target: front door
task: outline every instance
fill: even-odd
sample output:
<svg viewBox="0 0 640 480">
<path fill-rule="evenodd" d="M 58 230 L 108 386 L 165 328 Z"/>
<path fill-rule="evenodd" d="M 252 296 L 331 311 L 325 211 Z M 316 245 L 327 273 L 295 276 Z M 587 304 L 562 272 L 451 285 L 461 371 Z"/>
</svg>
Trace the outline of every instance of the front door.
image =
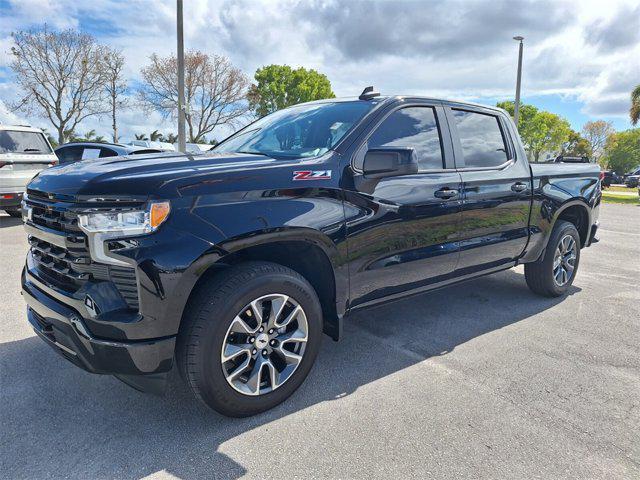
<svg viewBox="0 0 640 480">
<path fill-rule="evenodd" d="M 446 110 L 451 130 L 457 166 L 462 178 L 464 195 L 462 211 L 460 247 L 460 256 L 457 268 L 459 275 L 500 267 L 514 262 L 522 253 L 528 240 L 528 228 L 531 198 L 531 177 L 528 161 L 521 152 L 517 152 L 511 138 L 506 119 L 495 110 L 469 107 L 457 108 L 453 105 Z"/>
<path fill-rule="evenodd" d="M 350 279 L 351 307 L 423 287 L 451 275 L 456 266 L 458 255 L 459 224 L 461 215 L 460 185 L 461 179 L 453 164 L 453 152 L 444 112 L 440 104 L 418 103 L 404 103 L 391 108 L 371 131 L 355 153 L 351 167 L 354 171 L 354 187 L 345 189 L 345 207 Z M 415 149 L 420 168 L 417 174 L 398 176 L 360 182 L 358 176 L 367 149 L 377 147 L 407 147 Z"/>
</svg>

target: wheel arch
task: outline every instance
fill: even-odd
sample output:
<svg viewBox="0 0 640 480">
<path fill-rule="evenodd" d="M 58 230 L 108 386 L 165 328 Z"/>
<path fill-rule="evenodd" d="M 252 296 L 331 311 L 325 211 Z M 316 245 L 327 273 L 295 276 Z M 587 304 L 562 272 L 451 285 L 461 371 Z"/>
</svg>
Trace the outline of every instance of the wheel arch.
<svg viewBox="0 0 640 480">
<path fill-rule="evenodd" d="M 578 231 L 581 242 L 581 249 L 585 246 L 589 237 L 589 233 L 591 226 L 589 206 L 583 201 L 578 200 L 567 204 L 557 211 L 552 223 L 552 230 L 558 220 L 565 220 L 574 225 Z"/>
<path fill-rule="evenodd" d="M 191 277 L 193 284 L 182 311 L 183 316 L 192 295 L 203 282 L 210 281 L 213 276 L 223 274 L 225 269 L 246 261 L 268 261 L 288 267 L 300 274 L 310 283 L 316 292 L 320 301 L 323 313 L 323 331 L 335 340 L 339 340 L 342 330 L 344 295 L 347 291 L 348 280 L 337 272 L 339 254 L 333 242 L 324 233 L 308 228 L 293 228 L 267 232 L 256 232 L 239 238 L 226 240 L 220 244 L 218 252 L 206 254 L 193 264 Z"/>
<path fill-rule="evenodd" d="M 563 203 L 546 200 L 537 205 L 533 205 L 533 209 L 538 209 L 541 213 L 536 216 L 532 216 L 532 223 L 530 226 L 530 240 L 520 262 L 525 263 L 535 262 L 544 256 L 552 232 L 558 220 L 565 220 L 575 225 L 579 233 L 581 241 L 581 247 L 585 247 L 587 241 L 590 237 L 592 220 L 591 215 L 591 208 L 586 200 L 582 198 L 574 198 Z"/>
</svg>

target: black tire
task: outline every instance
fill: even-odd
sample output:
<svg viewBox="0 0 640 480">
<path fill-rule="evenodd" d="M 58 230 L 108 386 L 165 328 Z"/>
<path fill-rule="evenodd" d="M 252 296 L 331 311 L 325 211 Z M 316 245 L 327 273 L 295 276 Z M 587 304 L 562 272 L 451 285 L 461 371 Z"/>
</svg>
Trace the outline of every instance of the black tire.
<svg viewBox="0 0 640 480">
<path fill-rule="evenodd" d="M 22 214 L 20 209 L 5 209 L 5 212 L 10 216 L 16 218 L 21 218 Z"/>
<path fill-rule="evenodd" d="M 574 224 L 559 219 L 554 226 L 544 255 L 536 262 L 525 264 L 525 277 L 528 287 L 536 294 L 547 297 L 558 297 L 564 295 L 572 284 L 577 272 L 579 264 L 581 243 L 579 234 Z M 559 243 L 566 235 L 570 235 L 574 240 L 577 247 L 576 256 L 573 270 L 567 282 L 562 285 L 558 285 L 554 278 L 554 260 Z"/>
<path fill-rule="evenodd" d="M 268 262 L 247 262 L 222 271 L 200 286 L 190 300 L 185 313 L 176 348 L 176 358 L 181 375 L 196 397 L 206 405 L 224 415 L 234 417 L 245 417 L 271 409 L 285 400 L 302 384 L 312 367 L 320 347 L 322 334 L 322 311 L 316 292 L 306 279 L 294 271 L 281 265 Z M 255 396 L 245 395 L 235 390 L 227 381 L 220 358 L 227 332 L 233 320 L 249 302 L 263 296 L 277 293 L 289 296 L 303 308 L 308 323 L 308 338 L 302 359 L 293 373 L 283 384 L 268 393 Z"/>
</svg>

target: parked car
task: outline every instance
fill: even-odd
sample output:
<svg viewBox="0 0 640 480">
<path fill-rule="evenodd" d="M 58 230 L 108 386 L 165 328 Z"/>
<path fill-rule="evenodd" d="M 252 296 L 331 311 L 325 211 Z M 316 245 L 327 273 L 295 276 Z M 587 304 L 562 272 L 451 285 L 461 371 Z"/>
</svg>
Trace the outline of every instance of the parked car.
<svg viewBox="0 0 640 480">
<path fill-rule="evenodd" d="M 606 187 L 609 187 L 614 184 L 619 184 L 623 183 L 622 177 L 621 177 L 617 174 L 614 172 L 606 170 L 607 171 L 603 171 L 602 185 Z"/>
<path fill-rule="evenodd" d="M 628 173 L 624 176 L 624 183 L 627 187 L 631 188 L 635 188 L 639 186 L 640 174 L 640 167 L 639 167 L 634 170 Z"/>
<path fill-rule="evenodd" d="M 142 147 L 164 151 L 176 151 L 177 149 L 172 143 L 166 142 L 147 140 L 132 140 L 129 145 L 138 147 Z"/>
<path fill-rule="evenodd" d="M 0 124 L 0 208 L 10 215 L 16 217 L 20 217 L 20 206 L 23 194 L 26 188 L 26 184 L 40 171 L 57 163 L 57 159 L 46 137 L 40 129 L 27 126 L 16 126 Z"/>
<path fill-rule="evenodd" d="M 162 150 L 144 147 L 109 143 L 87 142 L 73 142 L 62 145 L 55 149 L 55 153 L 61 164 L 73 163 L 82 160 L 139 154 L 156 153 L 161 153 Z"/>
<path fill-rule="evenodd" d="M 227 416 L 247 416 L 272 408 L 290 396 L 306 378 L 319 351 L 322 333 L 339 340 L 344 317 L 361 308 L 522 265 L 530 290 L 546 297 L 565 296 L 575 278 L 582 248 L 590 246 L 597 232 L 601 189 L 597 164 L 530 164 L 513 122 L 505 111 L 492 107 L 418 97 L 382 97 L 366 89 L 359 98 L 325 100 L 293 106 L 259 119 L 219 144 L 213 151 L 196 157 L 183 155 L 109 158 L 46 170 L 31 182 L 24 204 L 29 250 L 21 282 L 28 318 L 36 333 L 66 359 L 93 373 L 112 374 L 141 390 L 160 391 L 169 371 L 176 366 L 197 399 Z"/>
</svg>

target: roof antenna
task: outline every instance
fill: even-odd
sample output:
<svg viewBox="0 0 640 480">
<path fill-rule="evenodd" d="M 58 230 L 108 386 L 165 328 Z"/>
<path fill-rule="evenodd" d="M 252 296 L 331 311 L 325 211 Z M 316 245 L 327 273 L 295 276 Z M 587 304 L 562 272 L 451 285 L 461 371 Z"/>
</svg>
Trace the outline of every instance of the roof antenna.
<svg viewBox="0 0 640 480">
<path fill-rule="evenodd" d="M 358 98 L 361 100 L 370 100 L 373 98 L 380 96 L 380 93 L 375 91 L 373 86 L 367 86 L 362 92 Z"/>
</svg>

